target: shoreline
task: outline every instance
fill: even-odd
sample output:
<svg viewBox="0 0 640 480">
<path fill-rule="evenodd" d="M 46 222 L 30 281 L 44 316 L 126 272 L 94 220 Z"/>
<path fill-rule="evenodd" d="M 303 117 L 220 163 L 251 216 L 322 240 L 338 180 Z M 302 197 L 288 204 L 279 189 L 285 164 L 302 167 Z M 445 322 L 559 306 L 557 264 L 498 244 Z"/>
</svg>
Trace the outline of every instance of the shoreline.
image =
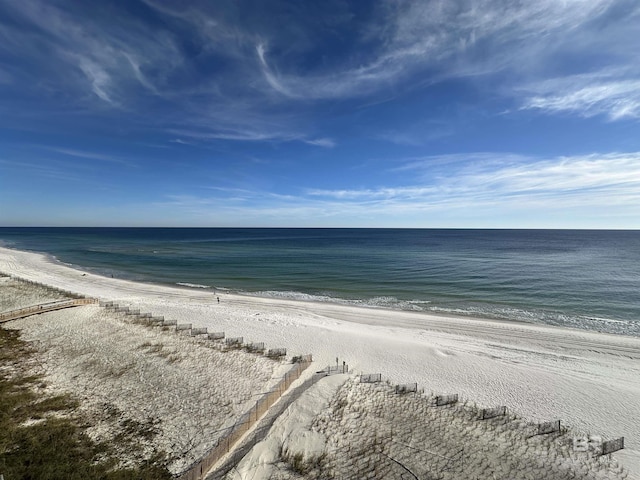
<svg viewBox="0 0 640 480">
<path fill-rule="evenodd" d="M 386 312 L 390 314 L 401 313 L 431 320 L 441 319 L 445 320 L 483 322 L 509 325 L 516 324 L 534 326 L 541 326 L 553 329 L 564 329 L 579 332 L 592 332 L 603 335 L 621 336 L 635 338 L 624 334 L 596 331 L 572 327 L 539 323 L 518 319 L 505 319 L 441 312 L 436 313 L 429 311 L 395 309 L 383 306 L 361 305 L 338 301 L 323 301 L 311 299 L 303 299 L 285 296 L 278 297 L 233 290 L 222 287 L 198 286 L 191 286 L 180 283 L 163 283 L 115 277 L 109 277 L 78 265 L 61 261 L 55 255 L 45 252 L 33 251 L 4 246 L 0 246 L 0 255 L 3 249 L 42 256 L 53 265 L 60 265 L 85 275 L 92 275 L 107 280 L 117 280 L 145 286 L 156 287 L 195 293 L 210 294 L 214 303 L 213 297 L 222 295 L 229 298 L 237 297 L 256 300 L 258 302 L 262 300 L 275 303 L 280 301 L 295 304 L 300 304 L 301 308 L 313 306 L 319 309 L 326 307 L 330 310 L 332 306 L 368 310 L 379 312 Z M 375 323 L 357 322 L 366 325 L 375 325 Z M 420 328 L 418 321 L 414 327 Z"/>
<path fill-rule="evenodd" d="M 0 250 L 4 249 L 17 252 L 41 255 L 54 265 L 60 265 L 88 275 L 93 275 L 108 280 L 121 280 L 126 282 L 163 288 L 182 290 L 191 292 L 208 293 L 214 296 L 225 295 L 253 299 L 261 299 L 315 305 L 320 308 L 325 305 L 335 305 L 341 307 L 363 309 L 387 312 L 391 314 L 398 313 L 413 314 L 431 319 L 465 320 L 503 324 L 516 324 L 536 326 L 580 332 L 592 332 L 597 334 L 636 338 L 640 338 L 640 335 L 633 335 L 626 332 L 616 332 L 565 325 L 558 325 L 541 321 L 534 321 L 518 318 L 502 318 L 488 315 L 484 316 L 475 312 L 470 313 L 447 311 L 418 310 L 387 307 L 389 306 L 367 304 L 345 298 L 324 296 L 330 300 L 325 301 L 309 298 L 298 298 L 294 295 L 273 295 L 261 295 L 259 291 L 253 292 L 237 290 L 224 287 L 218 287 L 194 284 L 192 285 L 181 282 L 168 283 L 140 280 L 124 277 L 110 277 L 105 274 L 80 265 L 64 262 L 51 253 L 42 251 L 26 250 L 0 244 Z M 602 321 L 608 323 L 626 323 L 623 320 L 590 316 L 586 319 Z M 318 296 L 299 292 L 289 292 L 294 294 L 307 295 L 312 298 Z"/>
<path fill-rule="evenodd" d="M 548 421 L 558 418 L 577 430 L 610 438 L 625 437 L 625 450 L 615 455 L 628 468 L 631 478 L 640 478 L 640 375 L 640 338 L 629 336 L 545 325 L 430 314 L 299 300 L 258 297 L 219 292 L 220 304 L 215 303 L 211 293 L 197 289 L 143 283 L 101 276 L 54 262 L 41 254 L 0 247 L 0 271 L 94 297 L 111 300 L 196 326 L 226 331 L 229 336 L 244 336 L 246 340 L 265 342 L 269 348 L 285 347 L 290 355 L 312 353 L 319 369 L 345 360 L 353 373 L 380 373 L 393 383 L 417 382 L 420 388 L 440 394 L 459 393 L 462 397 L 486 406 L 503 405 L 534 421 Z"/>
<path fill-rule="evenodd" d="M 182 282 L 166 283 L 138 280 L 122 277 L 109 277 L 104 274 L 94 271 L 87 267 L 62 261 L 53 254 L 47 252 L 31 250 L 25 250 L 0 244 L 0 251 L 4 249 L 17 252 L 41 255 L 53 264 L 61 265 L 76 271 L 107 279 L 120 280 L 144 285 L 155 286 L 163 288 L 178 289 L 193 292 L 217 292 L 225 295 L 290 302 L 298 302 L 302 304 L 313 304 L 318 306 L 327 304 L 348 307 L 395 312 L 411 313 L 435 318 L 460 319 L 504 323 L 515 323 L 529 325 L 542 325 L 554 328 L 564 328 L 581 331 L 589 331 L 589 330 L 563 326 L 532 322 L 520 319 L 507 319 L 443 312 L 436 312 L 424 310 L 395 309 L 390 307 L 350 303 L 349 300 L 336 297 L 326 297 L 333 299 L 325 302 L 320 300 L 295 298 L 294 296 L 277 296 L 261 295 L 257 292 L 251 292 L 235 290 L 224 287 L 217 287 L 202 285 L 189 285 Z M 313 297 L 314 295 L 297 292 L 292 292 Z M 604 334 L 609 334 L 609 332 L 597 332 Z M 623 334 L 610 333 L 614 335 L 625 335 Z M 614 320 L 604 319 L 610 322 Z"/>
</svg>

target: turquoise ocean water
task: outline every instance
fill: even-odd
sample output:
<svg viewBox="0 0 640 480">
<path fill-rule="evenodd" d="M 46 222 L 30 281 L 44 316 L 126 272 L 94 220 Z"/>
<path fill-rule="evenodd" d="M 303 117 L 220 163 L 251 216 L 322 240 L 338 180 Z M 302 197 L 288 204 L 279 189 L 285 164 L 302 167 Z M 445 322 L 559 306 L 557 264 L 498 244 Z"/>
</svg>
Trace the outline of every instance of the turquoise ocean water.
<svg viewBox="0 0 640 480">
<path fill-rule="evenodd" d="M 640 231 L 364 229 L 246 229 L 28 228 L 0 228 L 0 246 L 48 253 L 60 261 L 88 271 L 144 282 L 179 285 L 188 288 L 228 290 L 246 294 L 352 304 L 373 307 L 464 315 L 558 325 L 640 336 Z"/>
</svg>

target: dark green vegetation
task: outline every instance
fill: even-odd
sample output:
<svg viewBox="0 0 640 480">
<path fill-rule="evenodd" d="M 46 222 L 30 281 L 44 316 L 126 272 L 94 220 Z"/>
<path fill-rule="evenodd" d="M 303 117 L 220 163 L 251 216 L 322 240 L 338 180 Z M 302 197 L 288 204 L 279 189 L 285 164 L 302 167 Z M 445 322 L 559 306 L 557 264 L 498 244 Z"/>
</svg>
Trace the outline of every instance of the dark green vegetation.
<svg viewBox="0 0 640 480">
<path fill-rule="evenodd" d="M 65 395 L 53 396 L 43 393 L 42 377 L 28 373 L 37 365 L 34 352 L 27 343 L 20 339 L 19 331 L 0 328 L 0 472 L 6 480 L 30 479 L 65 480 L 130 480 L 159 480 L 171 478 L 162 455 L 157 454 L 136 468 L 118 468 L 115 445 L 94 442 L 84 432 L 82 421 L 75 413 L 77 402 Z M 124 430 L 117 438 L 118 446 L 136 447 L 136 438 L 147 435 L 147 430 L 141 431 L 129 422 Z"/>
</svg>

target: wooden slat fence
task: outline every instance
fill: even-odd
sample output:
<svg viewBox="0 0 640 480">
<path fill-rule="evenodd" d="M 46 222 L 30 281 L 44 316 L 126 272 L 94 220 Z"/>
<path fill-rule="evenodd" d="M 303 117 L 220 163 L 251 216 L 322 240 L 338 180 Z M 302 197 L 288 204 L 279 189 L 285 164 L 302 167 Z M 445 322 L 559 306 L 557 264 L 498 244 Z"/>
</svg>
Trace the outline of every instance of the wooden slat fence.
<svg viewBox="0 0 640 480">
<path fill-rule="evenodd" d="M 554 421 L 546 422 L 538 424 L 537 433 L 538 435 L 542 435 L 556 432 L 560 432 L 561 428 L 561 420 L 556 420 Z"/>
<path fill-rule="evenodd" d="M 311 355 L 306 355 L 300 363 L 296 363 L 292 368 L 272 390 L 261 397 L 252 408 L 241 417 L 225 436 L 221 437 L 213 448 L 198 461 L 191 465 L 185 472 L 174 477 L 177 480 L 201 480 L 206 473 L 224 456 L 229 453 L 236 443 L 281 396 L 284 394 L 292 383 L 299 378 L 302 373 L 310 364 L 312 360 Z"/>
<path fill-rule="evenodd" d="M 481 411 L 481 420 L 484 420 L 506 415 L 506 406 L 500 406 L 493 408 L 486 408 Z"/>
<path fill-rule="evenodd" d="M 452 404 L 454 404 L 458 402 L 458 394 L 450 394 L 448 395 L 442 395 L 436 396 L 436 406 L 442 406 Z"/>
<path fill-rule="evenodd" d="M 378 383 L 382 381 L 382 377 L 380 372 L 375 374 L 361 374 L 360 377 L 360 383 Z"/>
</svg>

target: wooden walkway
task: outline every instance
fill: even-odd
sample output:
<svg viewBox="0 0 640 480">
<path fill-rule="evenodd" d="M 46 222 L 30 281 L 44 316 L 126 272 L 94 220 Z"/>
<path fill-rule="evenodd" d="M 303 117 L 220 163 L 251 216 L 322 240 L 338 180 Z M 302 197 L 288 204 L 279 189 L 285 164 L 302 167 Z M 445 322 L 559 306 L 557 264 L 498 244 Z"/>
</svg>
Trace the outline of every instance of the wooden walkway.
<svg viewBox="0 0 640 480">
<path fill-rule="evenodd" d="M 11 311 L 0 313 L 0 324 L 10 321 L 34 315 L 82 305 L 95 304 L 99 303 L 98 299 L 90 298 L 81 298 L 79 299 L 72 299 L 35 305 Z"/>
</svg>

